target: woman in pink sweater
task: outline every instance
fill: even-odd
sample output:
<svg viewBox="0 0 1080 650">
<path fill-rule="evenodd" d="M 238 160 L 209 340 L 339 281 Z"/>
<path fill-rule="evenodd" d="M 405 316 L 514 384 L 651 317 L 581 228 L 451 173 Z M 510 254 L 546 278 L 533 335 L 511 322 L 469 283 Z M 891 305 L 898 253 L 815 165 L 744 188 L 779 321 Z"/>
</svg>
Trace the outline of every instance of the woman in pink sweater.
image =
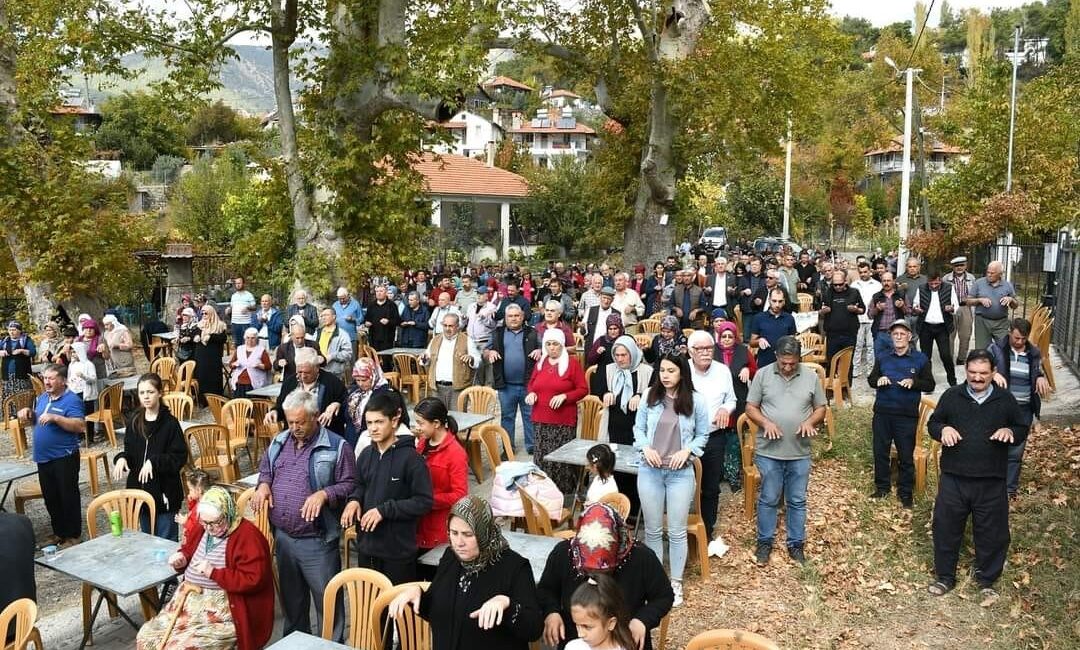
<svg viewBox="0 0 1080 650">
<path fill-rule="evenodd" d="M 588 394 L 583 370 L 577 360 L 568 356 L 565 337 L 561 329 L 549 329 L 544 332 L 542 342 L 544 352 L 531 376 L 525 401 L 532 407 L 532 419 L 534 426 L 534 462 L 550 476 L 564 494 L 571 494 L 576 486 L 579 469 L 563 463 L 544 463 L 544 457 L 576 437 L 577 403 Z"/>
</svg>

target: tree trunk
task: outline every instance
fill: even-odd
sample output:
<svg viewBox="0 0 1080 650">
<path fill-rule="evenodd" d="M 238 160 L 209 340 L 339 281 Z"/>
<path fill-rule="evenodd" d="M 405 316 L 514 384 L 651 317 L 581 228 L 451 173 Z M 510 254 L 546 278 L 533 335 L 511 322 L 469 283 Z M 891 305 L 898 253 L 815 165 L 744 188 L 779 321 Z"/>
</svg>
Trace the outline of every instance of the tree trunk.
<svg viewBox="0 0 1080 650">
<path fill-rule="evenodd" d="M 669 111 L 667 90 L 664 84 L 664 80 L 658 75 L 653 78 L 650 94 L 649 136 L 643 149 L 639 175 L 639 185 L 634 208 L 634 216 L 627 226 L 624 236 L 624 259 L 628 261 L 651 263 L 656 260 L 661 260 L 673 252 L 673 237 L 668 215 L 673 205 L 675 190 L 675 173 L 672 150 L 674 131 L 674 121 Z"/>
</svg>

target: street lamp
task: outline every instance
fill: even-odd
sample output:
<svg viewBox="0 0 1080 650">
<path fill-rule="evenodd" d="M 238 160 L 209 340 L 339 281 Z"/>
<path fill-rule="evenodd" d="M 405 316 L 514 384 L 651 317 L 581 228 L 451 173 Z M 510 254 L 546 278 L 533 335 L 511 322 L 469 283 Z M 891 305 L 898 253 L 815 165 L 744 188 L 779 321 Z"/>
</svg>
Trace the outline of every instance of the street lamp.
<svg viewBox="0 0 1080 650">
<path fill-rule="evenodd" d="M 790 237 L 790 219 L 791 185 L 792 151 L 792 122 L 789 116 L 787 126 L 786 155 L 783 215 L 782 238 L 787 241 Z"/>
<path fill-rule="evenodd" d="M 913 88 L 914 74 L 921 71 L 910 67 L 902 71 L 890 57 L 884 56 L 884 62 L 896 71 L 897 76 L 904 75 L 906 79 L 906 95 L 904 117 L 904 131 L 903 150 L 901 199 L 898 229 L 899 239 L 897 262 L 897 268 L 902 269 L 906 264 L 907 251 L 905 241 L 908 235 L 910 198 L 912 116 L 913 108 Z"/>
</svg>

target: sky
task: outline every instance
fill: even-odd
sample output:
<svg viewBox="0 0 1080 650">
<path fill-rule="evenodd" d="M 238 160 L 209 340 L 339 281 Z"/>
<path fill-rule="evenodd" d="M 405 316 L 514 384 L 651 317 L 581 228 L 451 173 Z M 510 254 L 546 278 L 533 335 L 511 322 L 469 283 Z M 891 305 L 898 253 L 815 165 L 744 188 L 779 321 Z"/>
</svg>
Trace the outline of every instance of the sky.
<svg viewBox="0 0 1080 650">
<path fill-rule="evenodd" d="M 847 15 L 868 19 L 874 26 L 879 27 L 901 21 L 913 21 L 915 1 L 907 2 L 892 0 L 831 0 L 831 13 L 840 17 Z M 1019 7 L 1033 0 L 949 0 L 948 5 L 954 13 L 959 9 L 977 8 L 988 13 L 990 9 Z M 941 0 L 937 0 L 930 14 L 929 26 L 937 26 L 940 11 Z M 927 5 L 931 0 L 923 0 Z"/>
</svg>

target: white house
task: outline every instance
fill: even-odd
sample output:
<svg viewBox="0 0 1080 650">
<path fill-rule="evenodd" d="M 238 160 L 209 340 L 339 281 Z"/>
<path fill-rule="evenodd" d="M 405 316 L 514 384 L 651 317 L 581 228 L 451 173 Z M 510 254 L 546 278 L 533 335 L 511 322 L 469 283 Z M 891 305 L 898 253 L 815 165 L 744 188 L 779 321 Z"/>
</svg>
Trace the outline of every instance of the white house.
<svg viewBox="0 0 1080 650">
<path fill-rule="evenodd" d="M 903 141 L 897 136 L 885 147 L 864 152 L 867 176 L 876 177 L 883 182 L 903 173 Z M 969 153 L 960 148 L 935 141 L 928 144 L 926 155 L 926 168 L 929 175 L 948 173 L 950 165 L 956 161 L 965 162 L 969 159 Z M 918 154 L 915 141 L 912 143 L 911 172 L 916 173 Z"/>
<path fill-rule="evenodd" d="M 431 147 L 432 151 L 442 154 L 454 154 L 467 157 L 485 156 L 489 143 L 500 143 L 503 138 L 503 130 L 497 119 L 499 114 L 498 109 L 493 109 L 493 119 L 489 119 L 475 112 L 464 110 L 460 111 L 447 121 L 438 125 L 450 131 L 453 141 L 449 143 L 440 143 Z"/>
<path fill-rule="evenodd" d="M 571 91 L 562 89 L 557 89 L 553 90 L 548 86 L 542 96 L 542 101 L 551 108 L 560 110 L 566 107 L 576 108 L 582 105 L 581 96 Z"/>
<path fill-rule="evenodd" d="M 538 109 L 535 118 L 526 123 L 514 123 L 508 131 L 509 135 L 517 145 L 529 152 L 535 164 L 545 167 L 551 167 L 555 158 L 562 156 L 571 155 L 583 160 L 590 156 L 590 145 L 597 137 L 595 130 L 588 126 L 577 121 L 569 107 L 563 107 L 560 115 L 557 111 L 551 118 L 545 108 Z"/>
</svg>

